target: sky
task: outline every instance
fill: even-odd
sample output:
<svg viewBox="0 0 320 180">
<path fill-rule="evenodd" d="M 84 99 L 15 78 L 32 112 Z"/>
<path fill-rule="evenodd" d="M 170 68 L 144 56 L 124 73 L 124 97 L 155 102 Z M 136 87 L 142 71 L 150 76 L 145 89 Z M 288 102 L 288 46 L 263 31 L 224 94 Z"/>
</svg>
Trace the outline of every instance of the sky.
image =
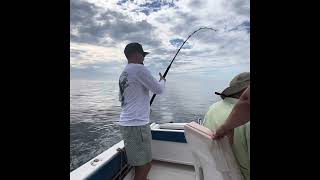
<svg viewBox="0 0 320 180">
<path fill-rule="evenodd" d="M 212 27 L 218 31 L 203 30 L 191 37 L 177 56 L 167 76 L 214 77 L 228 80 L 238 73 L 245 71 L 250 71 L 250 0 L 70 0 L 70 63 L 71 79 L 102 79 L 110 77 L 117 79 L 127 61 L 123 51 L 125 45 L 131 42 L 138 42 L 143 45 L 144 50 L 151 53 L 145 57 L 145 65 L 155 76 L 160 72 L 164 72 L 181 44 L 191 33 L 201 27 Z"/>
</svg>

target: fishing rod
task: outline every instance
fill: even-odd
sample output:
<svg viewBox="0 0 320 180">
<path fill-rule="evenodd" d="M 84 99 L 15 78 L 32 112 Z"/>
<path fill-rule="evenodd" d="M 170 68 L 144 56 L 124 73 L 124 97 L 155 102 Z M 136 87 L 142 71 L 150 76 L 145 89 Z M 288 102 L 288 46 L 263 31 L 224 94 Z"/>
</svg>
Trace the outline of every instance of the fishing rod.
<svg viewBox="0 0 320 180">
<path fill-rule="evenodd" d="M 216 31 L 218 30 L 208 27 L 202 27 L 198 29 L 189 35 L 187 39 L 185 40 L 176 53 L 174 57 L 169 65 L 166 70 L 163 76 L 165 78 L 171 66 L 177 55 L 180 51 L 183 46 L 188 40 L 190 37 L 199 31 L 205 29 Z M 155 95 L 154 93 L 150 101 L 150 106 L 151 106 L 153 102 L 155 97 L 156 97 L 156 93 Z"/>
</svg>

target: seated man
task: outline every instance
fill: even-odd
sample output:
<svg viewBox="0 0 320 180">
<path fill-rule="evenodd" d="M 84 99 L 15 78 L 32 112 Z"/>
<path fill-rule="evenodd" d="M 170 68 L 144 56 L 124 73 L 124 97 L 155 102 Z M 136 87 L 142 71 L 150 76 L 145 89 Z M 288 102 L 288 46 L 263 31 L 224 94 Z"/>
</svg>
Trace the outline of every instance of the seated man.
<svg viewBox="0 0 320 180">
<path fill-rule="evenodd" d="M 210 106 L 210 107 L 204 118 L 204 126 L 214 131 L 223 124 L 228 117 L 232 110 L 234 106 L 237 102 L 242 94 L 250 84 L 250 73 L 245 72 L 240 74 L 233 78 L 229 85 L 229 87 L 225 89 L 222 93 L 215 93 L 221 96 L 222 100 L 217 102 Z M 233 151 L 236 158 L 240 167 L 241 172 L 246 180 L 250 180 L 250 122 L 234 129 L 232 144 Z"/>
</svg>

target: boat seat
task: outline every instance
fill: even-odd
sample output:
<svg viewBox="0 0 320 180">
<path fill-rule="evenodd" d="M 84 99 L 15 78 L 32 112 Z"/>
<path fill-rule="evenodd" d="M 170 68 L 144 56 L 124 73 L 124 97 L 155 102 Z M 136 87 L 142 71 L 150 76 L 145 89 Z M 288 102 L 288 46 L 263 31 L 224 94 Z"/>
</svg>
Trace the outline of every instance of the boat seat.
<svg viewBox="0 0 320 180">
<path fill-rule="evenodd" d="M 222 138 L 218 140 L 212 140 L 213 132 L 209 129 L 195 122 L 191 122 L 184 126 L 185 131 L 185 135 L 189 149 L 192 153 L 193 157 L 195 170 L 196 174 L 196 180 L 243 180 L 239 167 L 232 151 L 232 149 L 227 137 Z"/>
</svg>

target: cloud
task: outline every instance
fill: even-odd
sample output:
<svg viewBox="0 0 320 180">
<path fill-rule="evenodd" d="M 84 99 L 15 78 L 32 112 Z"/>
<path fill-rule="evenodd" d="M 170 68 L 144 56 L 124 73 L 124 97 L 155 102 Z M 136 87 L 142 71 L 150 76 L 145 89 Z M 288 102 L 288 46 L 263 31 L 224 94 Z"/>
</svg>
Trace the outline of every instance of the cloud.
<svg viewBox="0 0 320 180">
<path fill-rule="evenodd" d="M 142 4 L 138 5 L 140 7 L 135 10 L 135 11 L 139 11 L 143 13 L 148 16 L 149 15 L 153 12 L 156 12 L 162 9 L 163 8 L 170 8 L 175 7 L 175 5 L 174 1 L 164 1 L 154 0 L 150 2 L 146 2 Z"/>
<path fill-rule="evenodd" d="M 172 59 L 183 41 L 188 37 L 188 35 L 200 27 L 206 26 L 218 29 L 218 31 L 203 30 L 191 37 L 177 56 L 170 72 L 175 73 L 186 71 L 193 72 L 200 72 L 221 67 L 228 67 L 243 64 L 249 65 L 250 59 L 250 0 L 196 0 L 172 1 L 139 0 L 135 1 L 125 0 L 117 1 L 119 0 L 71 0 L 70 29 L 70 38 L 71 42 L 70 57 L 70 63 L 73 68 L 91 68 L 92 71 L 102 71 L 109 67 L 123 65 L 126 61 L 123 51 L 126 44 L 130 42 L 140 42 L 143 46 L 145 50 L 151 52 L 146 58 L 146 65 L 153 73 L 165 69 Z M 115 62 L 120 64 L 112 64 Z"/>
<path fill-rule="evenodd" d="M 146 15 L 147 16 L 154 12 L 156 12 L 164 8 L 174 8 L 176 7 L 175 2 L 179 0 L 154 0 L 136 1 L 130 0 L 132 1 L 126 0 L 119 0 L 116 4 L 122 8 L 125 9 L 129 8 L 131 12 L 140 12 Z"/>
<path fill-rule="evenodd" d="M 250 21 L 246 21 L 248 20 L 242 22 L 242 23 L 235 27 L 229 30 L 229 32 L 232 31 L 239 31 L 244 30 L 248 33 L 250 33 Z"/>
<path fill-rule="evenodd" d="M 96 31 L 94 35 L 90 32 L 90 29 L 96 29 L 99 27 L 96 23 L 94 19 L 95 16 L 98 12 L 98 7 L 91 3 L 85 1 L 75 0 L 71 0 L 70 3 L 70 25 L 71 41 L 81 42 L 94 43 L 99 41 L 99 33 Z"/>
<path fill-rule="evenodd" d="M 229 0 L 225 2 L 230 9 L 231 10 L 238 15 L 247 16 L 247 17 L 250 16 L 250 1 L 248 0 Z"/>
<path fill-rule="evenodd" d="M 151 46 L 158 46 L 161 42 L 157 38 L 153 32 L 154 27 L 149 23 L 145 20 L 138 21 L 134 21 L 131 17 L 120 12 L 114 11 L 109 9 L 105 10 L 91 3 L 83 1 L 75 0 L 71 0 L 71 13 L 70 17 L 71 37 L 71 41 L 76 42 L 97 44 L 103 46 L 112 46 L 120 42 L 139 42 Z"/>
<path fill-rule="evenodd" d="M 72 67 L 77 68 L 84 68 L 93 65 L 105 64 L 112 63 L 116 63 L 121 64 L 126 63 L 126 59 L 121 50 L 122 49 L 116 48 L 104 47 L 95 45 L 80 43 L 71 43 L 70 46 L 70 63 Z"/>
<path fill-rule="evenodd" d="M 173 39 L 169 41 L 171 45 L 178 48 L 183 44 L 184 40 L 182 39 L 177 38 Z M 192 47 L 187 41 L 182 48 L 183 49 L 191 49 Z"/>
</svg>

